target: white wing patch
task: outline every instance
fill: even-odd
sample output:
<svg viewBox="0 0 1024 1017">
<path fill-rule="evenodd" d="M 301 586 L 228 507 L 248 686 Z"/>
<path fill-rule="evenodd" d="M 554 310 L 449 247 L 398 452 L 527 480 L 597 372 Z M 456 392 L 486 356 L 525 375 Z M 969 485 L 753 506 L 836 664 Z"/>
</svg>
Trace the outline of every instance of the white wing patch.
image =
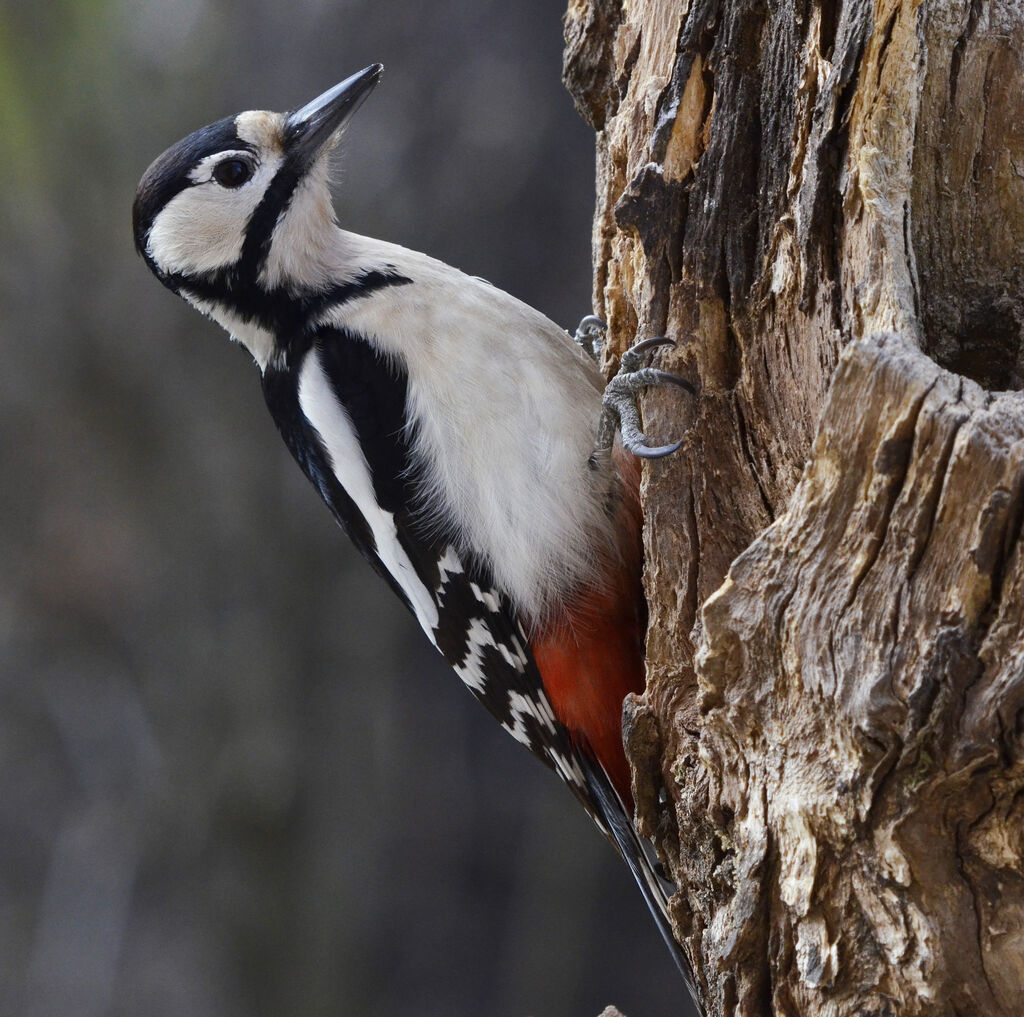
<svg viewBox="0 0 1024 1017">
<path fill-rule="evenodd" d="M 405 593 L 420 624 L 431 640 L 438 621 L 438 609 L 433 594 L 422 582 L 399 540 L 393 514 L 381 508 L 376 499 L 371 473 L 349 415 L 332 390 L 329 379 L 320 362 L 317 352 L 313 350 L 306 356 L 300 372 L 298 387 L 298 400 L 304 415 L 321 436 L 332 470 L 365 519 L 372 532 L 380 560 Z"/>
</svg>

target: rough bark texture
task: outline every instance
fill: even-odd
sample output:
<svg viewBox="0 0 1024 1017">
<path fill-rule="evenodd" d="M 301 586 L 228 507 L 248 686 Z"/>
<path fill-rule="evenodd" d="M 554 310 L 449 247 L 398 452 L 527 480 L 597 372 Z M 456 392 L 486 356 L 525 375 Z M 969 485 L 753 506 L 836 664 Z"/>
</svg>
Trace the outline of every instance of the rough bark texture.
<svg viewBox="0 0 1024 1017">
<path fill-rule="evenodd" d="M 642 827 L 654 837 L 679 888 L 674 918 L 696 969 L 708 1014 L 1021 1014 L 1024 1009 L 1024 564 L 1024 398 L 1014 390 L 1024 385 L 1024 4 L 1017 0 L 769 0 L 572 0 L 566 18 L 566 81 L 580 112 L 598 131 L 594 309 L 610 322 L 613 356 L 638 336 L 669 334 L 681 342 L 660 364 L 684 375 L 701 390 L 691 408 L 673 391 L 651 393 L 644 401 L 648 430 L 655 443 L 686 435 L 683 453 L 647 468 L 644 488 L 650 612 L 648 693 L 627 706 L 626 730 Z"/>
</svg>

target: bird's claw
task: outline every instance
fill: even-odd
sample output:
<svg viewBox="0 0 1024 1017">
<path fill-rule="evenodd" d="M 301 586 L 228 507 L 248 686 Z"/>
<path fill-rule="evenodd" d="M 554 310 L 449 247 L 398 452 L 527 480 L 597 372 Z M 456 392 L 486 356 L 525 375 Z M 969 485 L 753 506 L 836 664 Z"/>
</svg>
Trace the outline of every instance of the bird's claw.
<svg viewBox="0 0 1024 1017">
<path fill-rule="evenodd" d="M 619 374 L 636 372 L 640 368 L 646 355 L 654 349 L 666 346 L 674 348 L 677 342 L 669 337 L 659 336 L 645 339 L 635 344 L 623 353 L 620 363 Z"/>
<path fill-rule="evenodd" d="M 606 322 L 592 314 L 584 317 L 578 325 L 573 338 L 595 362 L 599 362 L 604 343 L 607 327 Z"/>
<path fill-rule="evenodd" d="M 641 429 L 637 399 L 640 392 L 647 388 L 669 384 L 679 386 L 695 396 L 696 391 L 692 384 L 677 375 L 655 368 L 642 366 L 649 354 L 661 346 L 676 346 L 675 341 L 666 337 L 652 337 L 637 343 L 623 354 L 618 372 L 609 382 L 605 390 L 595 449 L 595 454 L 605 454 L 611 449 L 616 429 L 621 433 L 623 447 L 631 453 L 643 458 L 659 458 L 677 451 L 683 443 L 683 439 L 668 445 L 658 446 L 649 445 Z"/>
</svg>

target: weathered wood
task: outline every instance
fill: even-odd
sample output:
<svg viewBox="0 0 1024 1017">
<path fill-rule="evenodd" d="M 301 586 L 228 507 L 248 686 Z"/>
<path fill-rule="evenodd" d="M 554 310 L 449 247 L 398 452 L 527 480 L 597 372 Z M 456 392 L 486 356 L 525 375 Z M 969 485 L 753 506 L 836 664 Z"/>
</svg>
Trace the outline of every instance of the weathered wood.
<svg viewBox="0 0 1024 1017">
<path fill-rule="evenodd" d="M 938 367 L 903 339 L 889 334 L 851 343 L 840 361 L 808 467 L 784 514 L 733 563 L 726 582 L 704 605 L 704 637 L 698 652 L 701 706 L 700 753 L 710 781 L 706 801 L 720 844 L 716 870 L 723 899 L 744 904 L 716 909 L 700 949 L 723 971 L 739 943 L 768 946 L 757 967 L 741 966 L 734 976 L 738 999 L 771 999 L 778 1012 L 903 1013 L 1019 1014 L 1024 1000 L 1024 763 L 1020 742 L 1024 703 L 1024 651 L 1019 632 L 1024 610 L 1024 566 L 1018 545 L 1024 509 L 1024 403 L 1015 392 L 994 396 Z"/>
<path fill-rule="evenodd" d="M 687 434 L 682 453 L 645 469 L 647 588 L 651 608 L 647 695 L 626 707 L 640 826 L 655 838 L 680 889 L 675 916 L 711 1014 L 1020 1014 L 1024 1009 L 1024 576 L 1018 546 L 1024 507 L 1024 401 L 1018 393 L 988 394 L 1024 383 L 1024 4 L 1016 0 L 841 0 L 835 3 L 741 0 L 573 0 L 566 16 L 566 80 L 578 107 L 598 131 L 594 303 L 611 325 L 613 355 L 638 336 L 669 333 L 681 346 L 659 360 L 697 385 L 701 396 L 682 411 L 677 392 L 653 392 L 645 401 L 648 430 L 657 443 Z"/>
</svg>

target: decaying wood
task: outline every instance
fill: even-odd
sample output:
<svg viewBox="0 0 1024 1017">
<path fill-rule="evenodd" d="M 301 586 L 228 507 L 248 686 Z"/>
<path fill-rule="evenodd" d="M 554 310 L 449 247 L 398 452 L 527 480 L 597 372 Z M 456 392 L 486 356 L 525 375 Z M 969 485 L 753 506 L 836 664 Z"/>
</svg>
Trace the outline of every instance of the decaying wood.
<svg viewBox="0 0 1024 1017">
<path fill-rule="evenodd" d="M 609 320 L 615 353 L 638 336 L 669 334 L 681 345 L 659 361 L 700 388 L 693 407 L 680 409 L 679 392 L 653 392 L 644 402 L 648 432 L 657 443 L 686 434 L 683 453 L 647 468 L 644 492 L 650 614 L 648 693 L 626 708 L 640 824 L 655 840 L 679 888 L 675 917 L 710 1014 L 1022 1014 L 1024 1005 L 1024 567 L 1019 544 L 1024 510 L 1024 396 L 1024 324 L 1024 4 L 1019 0 L 682 0 L 572 0 L 566 18 L 566 81 L 581 113 L 598 131 L 598 201 L 594 228 L 595 311 Z"/>
</svg>

